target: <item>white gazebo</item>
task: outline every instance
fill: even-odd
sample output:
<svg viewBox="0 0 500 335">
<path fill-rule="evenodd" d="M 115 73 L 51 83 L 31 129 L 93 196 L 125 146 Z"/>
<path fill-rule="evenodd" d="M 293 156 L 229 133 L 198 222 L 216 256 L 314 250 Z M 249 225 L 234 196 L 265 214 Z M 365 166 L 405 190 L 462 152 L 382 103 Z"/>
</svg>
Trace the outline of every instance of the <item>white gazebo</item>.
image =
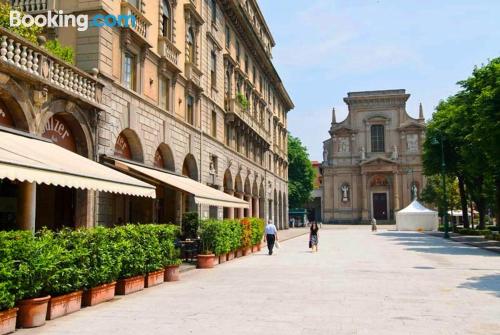
<svg viewBox="0 0 500 335">
<path fill-rule="evenodd" d="M 397 230 L 402 231 L 437 231 L 439 223 L 438 222 L 438 212 L 429 209 L 425 207 L 421 204 L 415 199 L 411 204 L 396 213 L 396 222 Z"/>
</svg>

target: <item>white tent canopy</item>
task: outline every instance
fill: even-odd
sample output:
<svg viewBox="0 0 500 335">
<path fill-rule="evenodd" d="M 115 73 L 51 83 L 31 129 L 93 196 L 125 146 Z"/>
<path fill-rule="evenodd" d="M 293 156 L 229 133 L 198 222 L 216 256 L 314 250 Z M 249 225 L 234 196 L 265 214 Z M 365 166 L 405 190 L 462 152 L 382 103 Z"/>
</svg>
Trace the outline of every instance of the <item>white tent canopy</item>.
<svg viewBox="0 0 500 335">
<path fill-rule="evenodd" d="M 438 213 L 425 207 L 421 204 L 415 199 L 412 203 L 405 208 L 401 210 L 396 213 L 396 222 L 397 230 L 402 231 L 416 231 L 420 230 L 427 231 L 436 231 L 438 228 Z"/>
</svg>

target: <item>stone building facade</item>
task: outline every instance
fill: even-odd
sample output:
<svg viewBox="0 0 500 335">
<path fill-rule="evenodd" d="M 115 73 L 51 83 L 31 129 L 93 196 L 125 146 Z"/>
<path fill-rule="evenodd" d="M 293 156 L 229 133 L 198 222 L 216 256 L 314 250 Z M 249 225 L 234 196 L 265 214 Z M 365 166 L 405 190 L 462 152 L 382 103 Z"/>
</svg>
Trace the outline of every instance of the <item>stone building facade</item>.
<svg viewBox="0 0 500 335">
<path fill-rule="evenodd" d="M 123 222 L 179 222 L 183 212 L 197 210 L 203 218 L 228 218 L 250 216 L 274 219 L 279 228 L 285 228 L 288 208 L 287 155 L 287 113 L 294 107 L 271 61 L 274 41 L 256 0 L 100 0 L 96 1 L 58 0 L 23 1 L 15 0 L 16 4 L 27 12 L 42 13 L 52 9 L 60 9 L 67 13 L 88 14 L 91 18 L 97 15 L 133 15 L 137 24 L 124 27 L 90 27 L 87 31 L 77 32 L 75 28 L 60 28 L 47 31 L 46 35 L 74 48 L 76 68 L 83 73 L 94 73 L 94 79 L 99 86 L 99 101 L 89 107 L 83 103 L 55 103 L 53 109 L 62 109 L 66 125 L 74 127 L 76 151 L 84 144 L 84 155 L 118 169 L 119 162 L 133 162 L 139 165 L 183 175 L 248 202 L 248 209 L 195 204 L 193 195 L 138 174 L 130 174 L 158 187 L 156 200 L 125 195 L 83 190 L 86 205 L 78 226 L 111 225 Z M 44 120 L 53 113 L 49 112 L 46 116 L 33 118 L 31 127 L 44 127 Z M 26 91 L 32 101 L 36 91 L 31 88 Z"/>
<path fill-rule="evenodd" d="M 360 92 L 350 92 L 344 100 L 349 110 L 347 118 L 341 122 L 337 122 L 334 109 L 332 113 L 332 120 L 329 139 L 324 142 L 323 180 L 323 222 L 334 223 L 348 223 L 367 222 L 373 217 L 382 222 L 390 222 L 394 220 L 394 213 L 408 205 L 424 186 L 425 180 L 422 171 L 422 145 L 425 134 L 425 123 L 421 104 L 418 118 L 413 118 L 406 113 L 406 102 L 410 96 L 402 89 Z"/>
</svg>

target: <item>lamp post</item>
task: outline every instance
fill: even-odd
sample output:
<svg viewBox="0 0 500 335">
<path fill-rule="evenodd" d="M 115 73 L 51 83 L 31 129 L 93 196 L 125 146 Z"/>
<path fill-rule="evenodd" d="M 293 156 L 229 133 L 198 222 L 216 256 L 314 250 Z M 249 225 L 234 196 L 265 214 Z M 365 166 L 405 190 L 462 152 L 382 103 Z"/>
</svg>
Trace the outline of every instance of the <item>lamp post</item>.
<svg viewBox="0 0 500 335">
<path fill-rule="evenodd" d="M 444 238 L 449 238 L 448 214 L 447 211 L 447 202 L 446 181 L 445 170 L 446 168 L 444 156 L 444 139 L 443 135 L 441 131 L 439 131 L 440 140 L 441 148 L 441 171 L 442 179 L 443 199 L 443 203 L 444 211 L 443 215 L 444 225 Z M 437 144 L 437 139 L 434 138 L 433 143 L 433 144 Z"/>
</svg>

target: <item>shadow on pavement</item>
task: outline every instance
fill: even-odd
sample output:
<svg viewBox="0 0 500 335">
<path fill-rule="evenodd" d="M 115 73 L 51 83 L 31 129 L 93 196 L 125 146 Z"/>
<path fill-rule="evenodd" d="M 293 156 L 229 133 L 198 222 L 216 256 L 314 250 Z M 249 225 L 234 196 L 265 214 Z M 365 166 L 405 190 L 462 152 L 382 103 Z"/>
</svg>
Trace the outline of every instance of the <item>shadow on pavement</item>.
<svg viewBox="0 0 500 335">
<path fill-rule="evenodd" d="M 500 298 L 500 274 L 494 274 L 492 275 L 487 275 L 479 277 L 473 277 L 468 279 L 468 281 L 458 286 L 459 288 L 463 288 L 472 289 L 488 292 Z"/>
<path fill-rule="evenodd" d="M 426 235 L 422 233 L 415 233 L 407 232 L 409 233 L 395 232 L 385 232 L 381 233 L 378 233 L 377 236 L 382 236 L 396 242 L 400 245 L 407 246 L 406 250 L 433 254 L 458 255 L 471 255 L 493 257 L 498 257 L 498 254 L 474 247 L 459 243 L 450 242 L 437 237 Z"/>
</svg>

